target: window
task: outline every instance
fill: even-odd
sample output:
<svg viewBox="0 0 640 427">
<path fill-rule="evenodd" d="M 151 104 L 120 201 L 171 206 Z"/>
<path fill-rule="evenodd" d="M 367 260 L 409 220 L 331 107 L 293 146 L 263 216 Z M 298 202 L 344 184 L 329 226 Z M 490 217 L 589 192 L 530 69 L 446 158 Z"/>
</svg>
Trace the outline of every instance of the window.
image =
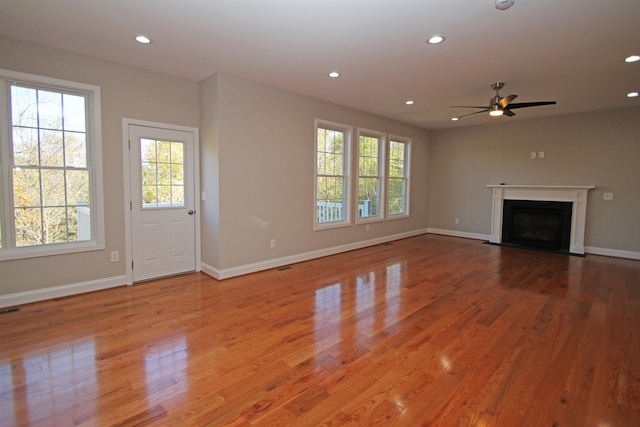
<svg viewBox="0 0 640 427">
<path fill-rule="evenodd" d="M 180 142 L 165 141 L 144 138 L 140 139 L 142 185 L 142 208 L 172 207 L 185 207 L 184 192 L 184 143 Z"/>
<path fill-rule="evenodd" d="M 0 163 L 2 167 L 0 178 L 0 259 L 11 259 L 103 248 L 103 222 L 101 204 L 99 88 L 95 86 L 0 70 Z"/>
<path fill-rule="evenodd" d="M 408 216 L 409 172 L 409 156 L 410 140 L 404 138 L 394 137 L 390 137 L 388 152 L 388 183 L 387 216 L 390 218 L 398 218 Z"/>
<path fill-rule="evenodd" d="M 352 128 L 344 125 L 316 120 L 316 146 L 315 155 L 316 159 L 315 180 L 315 229 L 331 228 L 350 224 L 350 195 L 349 170 L 350 166 L 349 157 Z"/>
<path fill-rule="evenodd" d="M 381 219 L 383 215 L 384 198 L 383 185 L 383 160 L 385 133 L 363 130 L 358 130 L 358 179 L 357 218 L 359 222 L 368 219 Z"/>
</svg>

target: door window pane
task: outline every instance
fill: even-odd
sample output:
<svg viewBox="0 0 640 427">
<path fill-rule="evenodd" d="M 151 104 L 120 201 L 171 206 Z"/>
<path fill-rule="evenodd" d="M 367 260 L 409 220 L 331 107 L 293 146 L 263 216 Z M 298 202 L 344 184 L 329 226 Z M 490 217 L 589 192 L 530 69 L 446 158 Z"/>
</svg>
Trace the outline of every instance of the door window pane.
<svg viewBox="0 0 640 427">
<path fill-rule="evenodd" d="M 164 141 L 142 138 L 140 142 L 141 158 L 141 184 L 142 208 L 169 208 L 185 206 L 184 193 L 184 142 Z"/>
</svg>

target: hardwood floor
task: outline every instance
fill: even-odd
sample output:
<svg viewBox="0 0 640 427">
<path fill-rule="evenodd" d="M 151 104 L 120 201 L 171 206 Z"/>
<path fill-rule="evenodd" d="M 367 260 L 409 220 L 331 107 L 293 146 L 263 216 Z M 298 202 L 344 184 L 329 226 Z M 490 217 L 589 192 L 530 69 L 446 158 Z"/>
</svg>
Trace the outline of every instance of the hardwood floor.
<svg viewBox="0 0 640 427">
<path fill-rule="evenodd" d="M 0 315 L 0 426 L 104 426 L 113 425 L 194 426 L 579 426 L 612 427 L 640 425 L 640 262 L 590 255 L 584 258 L 498 247 L 471 240 L 425 235 L 293 265 L 284 271 L 272 270 L 218 282 L 203 274 L 190 274 L 23 306 L 21 311 Z"/>
</svg>

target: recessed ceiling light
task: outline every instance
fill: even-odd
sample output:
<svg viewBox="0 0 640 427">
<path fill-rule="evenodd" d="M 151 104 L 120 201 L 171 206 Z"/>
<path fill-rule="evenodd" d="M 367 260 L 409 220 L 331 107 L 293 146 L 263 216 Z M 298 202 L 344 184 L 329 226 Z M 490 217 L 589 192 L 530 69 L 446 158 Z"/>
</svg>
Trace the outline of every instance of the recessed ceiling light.
<svg viewBox="0 0 640 427">
<path fill-rule="evenodd" d="M 135 38 L 136 41 L 142 44 L 148 44 L 152 42 L 152 40 L 146 36 L 144 35 L 137 35 Z"/>
<path fill-rule="evenodd" d="M 412 100 L 408 100 L 404 103 L 407 105 L 413 105 L 414 103 L 414 101 Z"/>
<path fill-rule="evenodd" d="M 438 44 L 442 43 L 445 39 L 445 37 L 440 35 L 432 35 L 427 41 L 428 44 Z"/>
<path fill-rule="evenodd" d="M 640 55 L 632 55 L 625 58 L 625 62 L 629 63 L 634 62 L 640 61 Z"/>
<path fill-rule="evenodd" d="M 341 75 L 337 72 L 335 71 L 328 73 L 329 77 L 336 78 L 340 76 Z"/>
<path fill-rule="evenodd" d="M 629 92 L 627 95 L 627 97 L 631 97 L 630 98 L 634 97 L 638 97 L 639 95 L 639 93 L 635 91 L 633 92 Z"/>
</svg>

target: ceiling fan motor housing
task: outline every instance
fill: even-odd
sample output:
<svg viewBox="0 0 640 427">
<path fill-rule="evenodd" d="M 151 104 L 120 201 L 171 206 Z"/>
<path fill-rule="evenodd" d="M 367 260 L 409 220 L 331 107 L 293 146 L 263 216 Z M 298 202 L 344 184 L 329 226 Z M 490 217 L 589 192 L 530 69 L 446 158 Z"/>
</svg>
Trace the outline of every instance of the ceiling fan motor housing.
<svg viewBox="0 0 640 427">
<path fill-rule="evenodd" d="M 515 0 L 495 0 L 495 7 L 500 10 L 505 10 L 511 7 L 515 2 Z"/>
</svg>

